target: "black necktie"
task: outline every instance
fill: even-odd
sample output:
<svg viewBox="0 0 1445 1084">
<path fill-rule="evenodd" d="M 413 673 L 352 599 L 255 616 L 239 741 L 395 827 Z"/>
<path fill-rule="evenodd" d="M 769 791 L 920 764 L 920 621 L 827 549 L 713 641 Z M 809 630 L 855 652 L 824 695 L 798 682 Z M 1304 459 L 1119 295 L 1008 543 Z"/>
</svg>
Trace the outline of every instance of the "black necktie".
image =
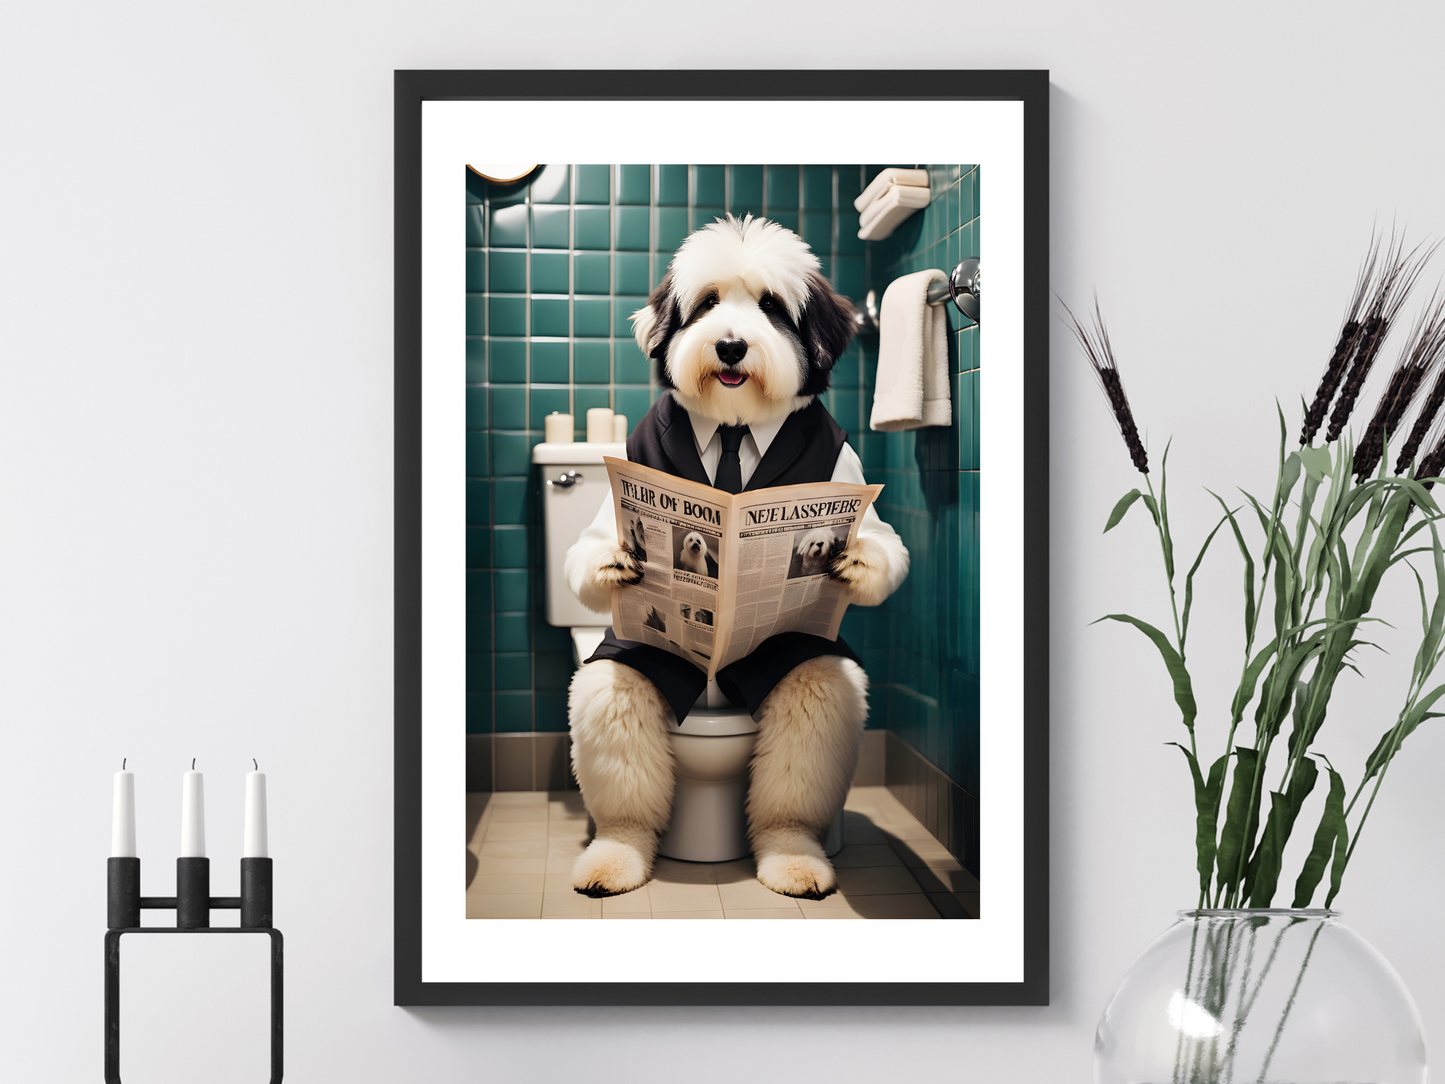
<svg viewBox="0 0 1445 1084">
<path fill-rule="evenodd" d="M 744 435 L 750 431 L 747 425 L 735 426 L 719 425 L 718 430 L 721 440 L 722 451 L 715 478 L 715 487 L 726 492 L 736 494 L 742 490 L 741 466 L 739 454 L 739 448 Z"/>
</svg>

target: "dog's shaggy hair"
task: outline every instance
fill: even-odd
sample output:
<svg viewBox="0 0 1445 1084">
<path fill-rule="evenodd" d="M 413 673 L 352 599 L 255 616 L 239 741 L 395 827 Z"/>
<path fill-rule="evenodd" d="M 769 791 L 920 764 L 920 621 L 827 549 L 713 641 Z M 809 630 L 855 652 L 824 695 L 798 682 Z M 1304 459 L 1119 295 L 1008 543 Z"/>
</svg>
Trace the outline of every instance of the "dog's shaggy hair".
<svg viewBox="0 0 1445 1084">
<path fill-rule="evenodd" d="M 801 559 L 801 575 L 809 576 L 826 572 L 836 539 L 834 532 L 828 528 L 815 528 L 800 535 L 795 548 Z"/>
<path fill-rule="evenodd" d="M 709 575 L 707 564 L 708 551 L 706 541 L 699 532 L 689 532 L 684 536 L 678 555 L 678 564 L 688 570 L 704 576 Z"/>
<path fill-rule="evenodd" d="M 819 261 L 795 233 L 768 220 L 728 216 L 695 232 L 683 243 L 647 306 L 632 316 L 638 344 L 656 362 L 659 380 L 689 412 L 726 424 L 749 424 L 785 418 L 828 388 L 831 368 L 855 331 L 853 308 L 821 277 Z M 857 761 L 867 710 L 867 675 L 850 659 L 829 655 L 804 662 L 785 675 L 761 705 L 746 811 L 759 882 L 781 894 L 818 899 L 836 889 L 836 876 L 818 841 L 843 801 Z M 584 895 L 603 896 L 630 891 L 647 883 L 660 836 L 668 827 L 674 783 L 668 732 L 673 713 L 655 686 L 635 668 L 602 659 L 576 671 L 568 694 L 573 763 L 586 805 L 596 823 L 596 837 L 573 866 L 572 885 Z M 821 558 L 829 575 L 848 586 L 850 602 L 876 606 L 895 590 L 907 573 L 908 555 L 901 542 L 862 537 L 839 554 L 828 531 Z M 565 568 L 567 583 L 589 609 L 608 613 L 614 586 L 640 583 L 643 571 L 632 546 L 586 538 L 568 551 Z M 705 542 L 697 563 L 705 571 Z"/>
</svg>

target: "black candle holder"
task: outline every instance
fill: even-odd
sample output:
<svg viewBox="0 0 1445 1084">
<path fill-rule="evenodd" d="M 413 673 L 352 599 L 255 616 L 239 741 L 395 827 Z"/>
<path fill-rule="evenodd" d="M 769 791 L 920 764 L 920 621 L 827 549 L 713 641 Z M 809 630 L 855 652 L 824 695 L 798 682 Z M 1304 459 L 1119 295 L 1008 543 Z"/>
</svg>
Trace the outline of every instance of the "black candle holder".
<svg viewBox="0 0 1445 1084">
<path fill-rule="evenodd" d="M 271 1034 L 270 1038 L 271 1084 L 280 1084 L 283 1077 L 283 936 L 272 924 L 273 890 L 271 858 L 241 858 L 241 895 L 237 897 L 213 897 L 209 895 L 209 858 L 177 858 L 177 895 L 173 897 L 144 897 L 140 895 L 140 858 L 114 856 L 107 861 L 107 931 L 105 938 L 105 1079 L 108 1084 L 120 1084 L 120 938 L 126 934 L 267 934 L 271 941 Z M 141 910 L 176 910 L 176 926 L 140 926 Z M 211 927 L 211 910 L 240 910 L 240 926 Z"/>
</svg>

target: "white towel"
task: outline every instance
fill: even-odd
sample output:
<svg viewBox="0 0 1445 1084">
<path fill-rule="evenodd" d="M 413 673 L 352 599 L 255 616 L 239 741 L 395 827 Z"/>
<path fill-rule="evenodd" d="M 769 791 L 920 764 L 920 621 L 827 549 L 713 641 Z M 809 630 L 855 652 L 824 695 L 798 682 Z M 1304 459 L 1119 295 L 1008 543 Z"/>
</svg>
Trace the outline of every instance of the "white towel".
<svg viewBox="0 0 1445 1084">
<path fill-rule="evenodd" d="M 920 169 L 903 169 L 891 167 L 880 172 L 858 197 L 854 201 L 855 209 L 861 213 L 873 202 L 882 196 L 891 185 L 903 185 L 929 187 L 929 171 Z"/>
<path fill-rule="evenodd" d="M 926 207 L 930 203 L 931 193 L 927 187 L 892 185 L 883 195 L 868 206 L 861 215 L 858 237 L 863 240 L 881 240 L 891 236 L 898 226 L 916 210 Z"/>
<path fill-rule="evenodd" d="M 930 306 L 926 301 L 930 284 L 948 282 L 942 270 L 933 269 L 899 277 L 885 289 L 879 313 L 879 350 L 874 402 L 869 425 L 874 431 L 897 431 L 951 424 L 951 402 L 947 347 L 948 320 L 945 306 Z"/>
</svg>

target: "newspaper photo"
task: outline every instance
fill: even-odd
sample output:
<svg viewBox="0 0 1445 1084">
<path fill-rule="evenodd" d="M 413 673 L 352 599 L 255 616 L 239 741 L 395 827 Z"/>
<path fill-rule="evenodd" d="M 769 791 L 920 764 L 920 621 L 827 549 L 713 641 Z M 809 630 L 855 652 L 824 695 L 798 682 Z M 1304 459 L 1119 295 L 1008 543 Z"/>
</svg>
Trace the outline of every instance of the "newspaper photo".
<svg viewBox="0 0 1445 1084">
<path fill-rule="evenodd" d="M 619 639 L 649 643 L 690 660 L 712 679 L 719 669 L 748 655 L 770 636 L 795 631 L 835 640 L 848 603 L 846 587 L 828 576 L 828 564 L 854 541 L 861 519 L 884 487 L 830 482 L 768 488 L 733 494 L 610 456 L 607 462 L 620 542 L 628 546 L 643 569 L 642 583 L 613 590 L 613 630 Z"/>
</svg>

